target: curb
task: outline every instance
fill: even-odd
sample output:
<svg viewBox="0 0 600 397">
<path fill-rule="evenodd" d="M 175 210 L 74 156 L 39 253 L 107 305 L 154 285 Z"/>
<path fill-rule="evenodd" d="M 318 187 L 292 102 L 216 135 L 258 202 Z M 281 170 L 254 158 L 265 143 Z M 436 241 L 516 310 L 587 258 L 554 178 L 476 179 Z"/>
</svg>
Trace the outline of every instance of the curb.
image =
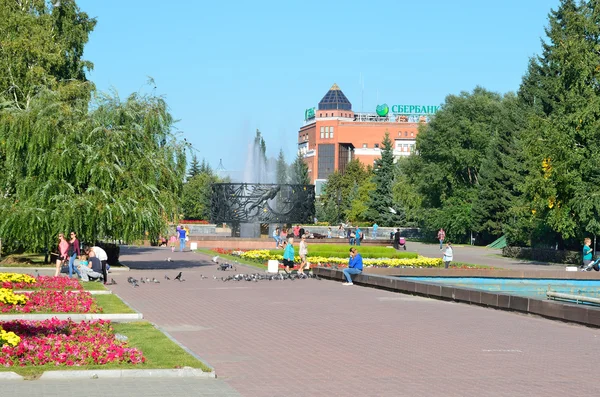
<svg viewBox="0 0 600 397">
<path fill-rule="evenodd" d="M 49 314 L 0 314 L 0 322 L 5 321 L 19 320 L 40 321 L 55 318 L 59 320 L 65 320 L 70 319 L 74 321 L 101 320 L 109 320 L 113 322 L 131 322 L 138 321 L 143 319 L 143 313 L 117 313 L 113 314 L 89 313 L 51 313 Z"/>
<path fill-rule="evenodd" d="M 209 373 L 204 372 L 200 369 L 187 367 L 179 369 L 154 369 L 140 370 L 134 369 L 110 370 L 54 371 L 46 371 L 40 376 L 39 380 L 62 379 L 103 379 L 126 378 L 157 378 L 155 377 L 168 378 L 197 377 L 198 378 L 216 378 L 214 371 Z"/>
<path fill-rule="evenodd" d="M 14 372 L 0 372 L 0 380 L 24 380 L 24 377 Z"/>
</svg>

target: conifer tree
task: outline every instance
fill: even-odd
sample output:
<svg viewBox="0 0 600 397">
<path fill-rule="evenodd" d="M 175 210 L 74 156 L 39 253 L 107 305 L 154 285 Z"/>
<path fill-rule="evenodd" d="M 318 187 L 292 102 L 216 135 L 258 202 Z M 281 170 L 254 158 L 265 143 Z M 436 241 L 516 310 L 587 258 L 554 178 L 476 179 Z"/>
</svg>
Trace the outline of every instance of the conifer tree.
<svg viewBox="0 0 600 397">
<path fill-rule="evenodd" d="M 280 149 L 280 150 L 276 165 L 276 180 L 278 184 L 284 184 L 288 183 L 288 166 L 285 160 L 285 157 L 282 149 Z"/>
<path fill-rule="evenodd" d="M 188 176 L 188 180 L 199 174 L 202 172 L 199 161 L 198 160 L 196 155 L 193 155 L 189 170 Z"/>
<path fill-rule="evenodd" d="M 369 195 L 368 209 L 367 213 L 371 221 L 376 222 L 381 226 L 397 226 L 400 219 L 398 216 L 398 209 L 394 209 L 394 204 L 392 190 L 394 179 L 394 166 L 393 147 L 389 136 L 389 132 L 386 131 L 381 146 L 381 157 L 375 161 L 372 180 L 375 186 L 374 191 Z"/>
</svg>

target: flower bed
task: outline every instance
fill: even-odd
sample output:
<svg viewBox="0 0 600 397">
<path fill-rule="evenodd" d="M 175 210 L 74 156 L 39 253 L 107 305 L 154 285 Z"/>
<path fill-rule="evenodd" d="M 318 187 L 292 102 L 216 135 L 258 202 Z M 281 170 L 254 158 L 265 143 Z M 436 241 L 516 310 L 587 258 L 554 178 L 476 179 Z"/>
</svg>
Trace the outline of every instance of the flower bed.
<svg viewBox="0 0 600 397">
<path fill-rule="evenodd" d="M 36 282 L 36 279 L 31 276 L 26 274 L 14 273 L 0 273 L 0 284 L 9 283 L 15 283 L 32 284 Z M 7 288 L 9 287 L 4 287 Z"/>
<path fill-rule="evenodd" d="M 403 259 L 395 258 L 363 258 L 363 265 L 368 266 L 393 267 L 441 267 L 443 263 L 441 258 L 428 258 L 419 256 L 416 258 Z M 238 255 L 243 258 L 263 262 L 267 260 L 275 260 L 282 261 L 284 255 L 271 253 L 269 250 L 252 250 L 250 251 L 242 252 Z M 329 265 L 333 264 L 343 266 L 348 264 L 348 258 L 309 256 L 308 261 L 313 264 Z M 299 256 L 295 256 L 295 261 L 300 261 Z"/>
<path fill-rule="evenodd" d="M 89 292 L 82 292 L 46 290 L 40 290 L 38 291 L 28 292 L 21 294 L 14 294 L 15 297 L 24 296 L 28 298 L 26 302 L 13 304 L 3 302 L 0 298 L 0 313 L 31 313 L 35 312 L 50 313 L 96 313 L 101 311 Z M 2 296 L 2 291 L 10 291 L 12 294 L 12 290 L 0 289 L 0 296 Z"/>
<path fill-rule="evenodd" d="M 0 288 L 8 288 L 17 290 L 38 289 L 74 290 L 83 290 L 82 286 L 78 280 L 66 277 L 61 277 L 39 276 L 36 278 L 31 278 L 34 282 L 18 281 L 5 281 L 0 284 Z"/>
<path fill-rule="evenodd" d="M 40 321 L 28 321 L 20 320 L 1 323 L 5 331 L 12 332 L 22 340 L 15 346 L 5 345 L 0 348 L 0 366 L 8 367 L 17 366 L 36 366 L 48 364 L 58 366 L 78 366 L 98 364 L 119 363 L 139 364 L 145 362 L 145 358 L 140 350 L 133 348 L 129 348 L 125 342 L 118 341 L 115 337 L 110 321 L 101 320 L 76 323 L 70 320 L 59 320 L 55 319 Z"/>
</svg>

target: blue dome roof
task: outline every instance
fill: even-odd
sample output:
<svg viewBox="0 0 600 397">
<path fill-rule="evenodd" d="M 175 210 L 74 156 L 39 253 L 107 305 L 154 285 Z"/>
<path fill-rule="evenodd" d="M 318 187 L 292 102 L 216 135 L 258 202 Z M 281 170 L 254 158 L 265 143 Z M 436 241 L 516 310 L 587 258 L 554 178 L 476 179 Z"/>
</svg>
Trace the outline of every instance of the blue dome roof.
<svg viewBox="0 0 600 397">
<path fill-rule="evenodd" d="M 334 84 L 318 104 L 318 110 L 352 110 L 352 106 L 350 102 L 341 90 L 337 85 L 338 84 Z"/>
</svg>

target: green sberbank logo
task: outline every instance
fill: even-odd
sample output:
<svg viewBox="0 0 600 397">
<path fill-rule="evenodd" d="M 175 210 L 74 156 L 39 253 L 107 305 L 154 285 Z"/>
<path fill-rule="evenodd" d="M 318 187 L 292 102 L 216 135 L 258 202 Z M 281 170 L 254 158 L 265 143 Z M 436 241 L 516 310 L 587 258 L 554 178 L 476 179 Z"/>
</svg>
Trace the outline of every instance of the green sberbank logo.
<svg viewBox="0 0 600 397">
<path fill-rule="evenodd" d="M 376 108 L 376 112 L 378 116 L 384 117 L 388 115 L 389 110 L 388 105 L 384 103 L 385 104 L 379 105 Z"/>
</svg>

